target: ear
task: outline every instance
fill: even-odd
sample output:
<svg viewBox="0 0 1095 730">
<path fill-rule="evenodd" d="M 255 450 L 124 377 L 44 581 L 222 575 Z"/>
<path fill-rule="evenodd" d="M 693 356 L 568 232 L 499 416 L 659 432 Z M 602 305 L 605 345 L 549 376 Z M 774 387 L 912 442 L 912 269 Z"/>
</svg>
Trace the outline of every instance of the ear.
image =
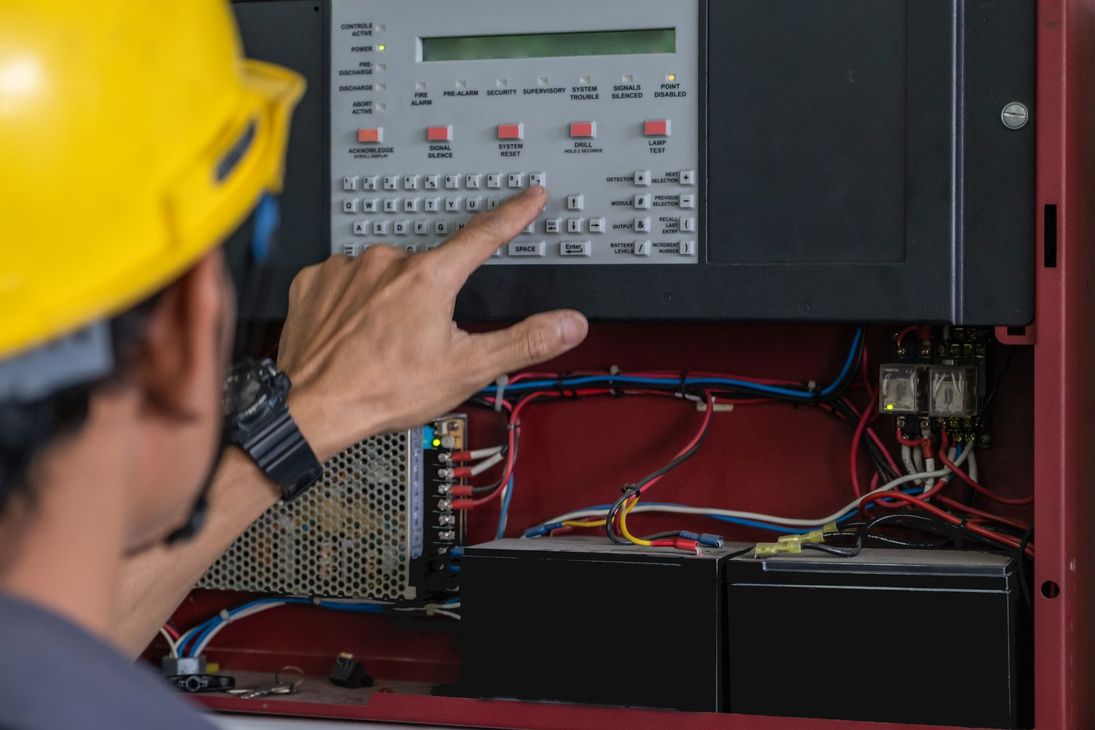
<svg viewBox="0 0 1095 730">
<path fill-rule="evenodd" d="M 225 272 L 223 253 L 219 247 L 202 259 L 189 271 L 164 291 L 148 323 L 143 344 L 140 371 L 141 383 L 148 405 L 188 418 L 201 415 L 203 409 L 198 405 L 211 402 L 210 390 L 219 388 L 226 363 L 232 313 L 232 296 Z"/>
</svg>

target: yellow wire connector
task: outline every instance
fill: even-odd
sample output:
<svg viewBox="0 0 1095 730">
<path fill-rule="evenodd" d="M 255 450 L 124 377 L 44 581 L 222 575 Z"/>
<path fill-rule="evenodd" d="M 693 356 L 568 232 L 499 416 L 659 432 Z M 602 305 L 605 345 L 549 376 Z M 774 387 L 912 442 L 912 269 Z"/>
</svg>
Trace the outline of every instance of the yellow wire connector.
<svg viewBox="0 0 1095 730">
<path fill-rule="evenodd" d="M 797 554 L 802 552 L 802 542 L 798 540 L 773 543 L 760 543 L 755 546 L 754 551 L 754 557 L 757 558 L 777 555 L 782 553 Z"/>
<path fill-rule="evenodd" d="M 798 554 L 802 552 L 804 543 L 817 544 L 825 542 L 826 535 L 840 531 L 839 526 L 834 522 L 830 522 L 820 529 L 803 534 L 786 535 L 779 537 L 776 543 L 759 543 L 754 550 L 754 557 L 771 556 L 783 553 L 790 554 Z"/>
</svg>

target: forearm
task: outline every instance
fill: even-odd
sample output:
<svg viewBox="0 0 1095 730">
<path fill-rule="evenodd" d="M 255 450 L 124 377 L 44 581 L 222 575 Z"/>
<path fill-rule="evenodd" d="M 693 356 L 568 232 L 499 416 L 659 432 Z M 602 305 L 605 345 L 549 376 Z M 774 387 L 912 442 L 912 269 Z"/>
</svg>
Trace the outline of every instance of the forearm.
<svg viewBox="0 0 1095 730">
<path fill-rule="evenodd" d="M 230 449 L 216 475 L 209 494 L 210 502 L 206 524 L 190 542 L 172 547 L 158 546 L 129 559 L 123 568 L 122 585 L 118 603 L 119 617 L 114 638 L 117 645 L 132 657 L 139 654 L 208 568 L 232 543 L 236 538 L 278 500 L 279 492 L 241 451 Z"/>
</svg>

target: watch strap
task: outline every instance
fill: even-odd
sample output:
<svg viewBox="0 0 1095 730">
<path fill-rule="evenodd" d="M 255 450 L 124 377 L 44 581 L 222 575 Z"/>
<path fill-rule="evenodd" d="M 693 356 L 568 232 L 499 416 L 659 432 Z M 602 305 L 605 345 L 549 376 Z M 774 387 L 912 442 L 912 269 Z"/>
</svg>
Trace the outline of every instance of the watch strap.
<svg viewBox="0 0 1095 730">
<path fill-rule="evenodd" d="M 323 468 L 286 407 L 282 407 L 280 411 L 239 446 L 248 453 L 262 471 L 282 489 L 284 502 L 292 501 L 304 493 L 322 477 Z"/>
</svg>

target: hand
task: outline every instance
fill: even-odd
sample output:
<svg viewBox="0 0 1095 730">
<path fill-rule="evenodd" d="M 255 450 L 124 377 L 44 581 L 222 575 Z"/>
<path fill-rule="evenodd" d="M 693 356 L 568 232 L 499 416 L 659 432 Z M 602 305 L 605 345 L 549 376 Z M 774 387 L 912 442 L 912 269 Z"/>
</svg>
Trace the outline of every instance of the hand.
<svg viewBox="0 0 1095 730">
<path fill-rule="evenodd" d="M 410 256 L 390 246 L 371 247 L 356 260 L 342 255 L 300 272 L 290 288 L 289 314 L 280 344 L 279 366 L 291 377 L 290 411 L 322 460 L 371 435 L 420 425 L 445 413 L 503 374 L 553 358 L 577 346 L 586 337 L 588 325 L 581 313 L 565 311 L 536 315 L 510 329 L 473 336 L 452 322 L 456 296 L 472 272 L 537 217 L 547 201 L 543 188 L 533 188 L 493 211 L 476 216 L 460 233 L 434 251 Z"/>
</svg>

